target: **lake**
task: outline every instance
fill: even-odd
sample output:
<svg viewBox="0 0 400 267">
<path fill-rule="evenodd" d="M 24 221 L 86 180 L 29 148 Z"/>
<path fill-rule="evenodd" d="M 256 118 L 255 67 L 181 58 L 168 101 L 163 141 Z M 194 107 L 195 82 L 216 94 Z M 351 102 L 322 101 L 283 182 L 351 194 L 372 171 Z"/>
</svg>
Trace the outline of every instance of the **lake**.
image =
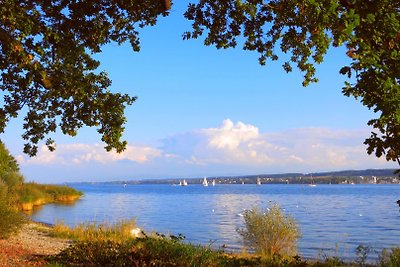
<svg viewBox="0 0 400 267">
<path fill-rule="evenodd" d="M 337 256 L 347 259 L 355 257 L 355 248 L 359 245 L 371 245 L 376 251 L 400 245 L 400 211 L 395 201 L 400 199 L 400 185 L 319 185 L 312 187 L 305 185 L 220 185 L 204 187 L 200 185 L 190 185 L 186 187 L 167 185 L 129 185 L 125 187 L 120 184 L 72 184 L 71 186 L 86 193 L 82 199 L 71 205 L 48 204 L 42 207 L 32 214 L 32 219 L 52 224 L 58 221 L 71 225 L 89 221 L 113 223 L 121 219 L 136 218 L 138 226 L 147 231 L 156 231 L 161 233 L 182 234 L 186 236 L 185 240 L 197 244 L 210 245 L 215 248 L 226 246 L 226 250 L 240 251 L 243 247 L 241 237 L 237 233 L 237 228 L 243 227 L 244 220 L 242 215 L 244 210 L 254 207 L 266 208 L 272 203 L 277 202 L 285 212 L 290 214 L 297 220 L 303 236 L 299 241 L 299 251 L 302 256 L 308 258 L 316 258 L 322 255 Z"/>
</svg>

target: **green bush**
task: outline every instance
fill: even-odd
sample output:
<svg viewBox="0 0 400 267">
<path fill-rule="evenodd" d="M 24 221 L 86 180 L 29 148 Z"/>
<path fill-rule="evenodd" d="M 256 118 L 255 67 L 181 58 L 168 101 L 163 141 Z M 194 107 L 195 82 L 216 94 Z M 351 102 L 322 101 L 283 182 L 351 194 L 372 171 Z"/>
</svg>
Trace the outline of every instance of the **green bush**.
<svg viewBox="0 0 400 267">
<path fill-rule="evenodd" d="M 98 240 L 94 241 L 78 242 L 66 249 L 56 256 L 50 258 L 50 261 L 54 261 L 58 263 L 64 264 L 67 266 L 132 266 L 132 254 L 131 250 L 132 246 L 131 242 L 125 242 L 121 243 L 109 240 Z"/>
<path fill-rule="evenodd" d="M 7 206 L 2 203 L 0 203 L 0 219 L 1 217 L 0 224 L 0 239 L 4 239 L 8 238 L 11 234 L 17 231 L 23 223 L 24 219 L 21 214 L 18 213 L 14 211 Z"/>
<path fill-rule="evenodd" d="M 13 233 L 17 231 L 24 222 L 24 217 L 19 213 L 11 209 L 6 201 L 3 199 L 4 200 L 0 200 L 0 239 L 4 239 L 8 237 Z"/>
<path fill-rule="evenodd" d="M 1 179 L 0 182 L 0 202 L 2 201 L 7 202 L 8 196 L 8 187 Z"/>
<path fill-rule="evenodd" d="M 1 178 L 10 188 L 11 186 L 11 188 L 22 184 L 24 180 L 23 176 L 20 173 L 16 172 L 7 172 L 3 174 Z"/>
<path fill-rule="evenodd" d="M 209 267 L 218 265 L 224 257 L 221 253 L 213 251 L 207 248 L 199 246 L 195 246 L 167 238 L 163 238 L 145 237 L 145 238 L 121 242 L 109 240 L 81 241 L 66 249 L 56 256 L 51 258 L 50 261 L 71 266 L 164 266 L 205 266 Z"/>
<path fill-rule="evenodd" d="M 222 253 L 214 251 L 207 247 L 191 245 L 193 244 L 184 244 L 179 238 L 163 237 L 160 238 L 149 237 L 136 240 L 132 249 L 133 257 L 132 257 L 136 266 L 213 266 L 217 266 L 219 262 L 223 259 Z"/>
<path fill-rule="evenodd" d="M 19 171 L 19 167 L 17 162 L 15 159 L 9 152 L 6 148 L 4 144 L 0 141 L 0 177 L 4 176 L 2 175 L 9 172 L 14 172 L 18 173 Z"/>
<path fill-rule="evenodd" d="M 244 215 L 245 223 L 245 229 L 238 229 L 239 234 L 242 235 L 245 245 L 255 250 L 255 252 L 264 258 L 272 259 L 278 255 L 281 257 L 288 258 L 295 256 L 297 252 L 297 242 L 300 235 L 299 227 L 292 217 L 283 213 L 278 205 L 274 204 L 268 209 L 265 212 L 258 208 L 246 211 Z"/>
</svg>

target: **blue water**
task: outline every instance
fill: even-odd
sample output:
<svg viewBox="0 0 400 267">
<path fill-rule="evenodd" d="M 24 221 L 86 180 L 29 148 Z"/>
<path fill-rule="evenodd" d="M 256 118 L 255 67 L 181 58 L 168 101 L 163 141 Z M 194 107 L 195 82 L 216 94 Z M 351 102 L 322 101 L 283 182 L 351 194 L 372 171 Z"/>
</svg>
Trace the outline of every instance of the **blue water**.
<svg viewBox="0 0 400 267">
<path fill-rule="evenodd" d="M 243 227 L 243 210 L 255 207 L 266 207 L 273 202 L 279 203 L 286 213 L 291 214 L 299 223 L 302 234 L 299 244 L 299 252 L 304 257 L 317 258 L 323 255 L 338 256 L 346 259 L 355 257 L 355 248 L 359 245 L 371 245 L 376 251 L 400 245 L 400 211 L 395 201 L 400 198 L 400 185 L 319 185 L 315 187 L 300 185 L 221 185 L 205 187 L 198 185 L 190 185 L 185 187 L 166 185 L 131 185 L 125 186 L 113 184 L 77 184 L 71 186 L 85 193 L 84 197 L 72 205 L 46 205 L 32 215 L 33 219 L 49 223 L 60 221 L 72 225 L 87 221 L 106 222 L 112 223 L 124 218 L 136 218 L 138 226 L 148 231 L 186 235 L 186 241 L 198 244 L 209 245 L 216 248 L 226 245 L 228 250 L 241 250 L 243 246 L 241 237 L 237 233 L 237 228 Z"/>
</svg>

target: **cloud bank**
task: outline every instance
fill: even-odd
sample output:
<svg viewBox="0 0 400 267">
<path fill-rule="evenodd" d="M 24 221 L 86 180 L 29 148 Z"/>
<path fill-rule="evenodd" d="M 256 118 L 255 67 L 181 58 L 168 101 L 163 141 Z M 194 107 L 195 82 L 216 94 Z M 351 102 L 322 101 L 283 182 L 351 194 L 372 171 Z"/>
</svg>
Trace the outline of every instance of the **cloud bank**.
<svg viewBox="0 0 400 267">
<path fill-rule="evenodd" d="M 278 132 L 262 132 L 254 125 L 239 122 L 235 123 L 229 119 L 225 119 L 219 127 L 199 129 L 179 134 L 160 140 L 161 145 L 157 147 L 151 146 L 130 144 L 124 153 L 106 152 L 101 144 L 59 144 L 55 152 L 49 152 L 46 147 L 42 147 L 36 158 L 28 158 L 21 155 L 17 157 L 21 165 L 27 169 L 31 166 L 82 166 L 88 166 L 85 172 L 90 173 L 94 165 L 102 167 L 107 173 L 107 166 L 120 166 L 119 172 L 134 176 L 139 173 L 141 177 L 152 176 L 167 177 L 181 174 L 190 175 L 196 175 L 200 173 L 207 175 L 214 175 L 250 173 L 303 172 L 332 170 L 397 167 L 395 164 L 387 163 L 384 159 L 380 159 L 367 155 L 363 140 L 368 134 L 368 129 L 352 130 L 343 130 L 323 128 L 308 128 L 294 129 Z"/>
<path fill-rule="evenodd" d="M 49 165 L 53 164 L 70 165 L 78 165 L 91 162 L 97 162 L 103 164 L 108 164 L 124 160 L 126 160 L 138 163 L 144 163 L 153 159 L 161 155 L 161 150 L 147 146 L 142 146 L 128 145 L 125 151 L 121 153 L 116 153 L 115 151 L 107 152 L 104 150 L 103 145 L 97 144 L 59 144 L 54 152 L 48 151 L 47 147 L 43 145 L 40 150 L 37 157 L 30 158 L 20 155 L 17 158 L 21 164 L 32 165 Z"/>
<path fill-rule="evenodd" d="M 189 136 L 196 136 L 196 145 L 181 136 L 172 137 L 165 141 L 166 146 L 162 148 L 165 152 L 169 150 L 179 155 L 179 148 L 184 147 L 186 156 L 190 154 L 190 158 L 186 158 L 187 163 L 204 165 L 213 164 L 219 164 L 237 166 L 264 167 L 265 171 L 272 170 L 286 171 L 303 170 L 325 170 L 353 168 L 385 167 L 387 161 L 367 155 L 362 139 L 369 133 L 365 130 L 350 131 L 321 128 L 310 128 L 294 129 L 281 132 L 271 132 L 261 133 L 256 126 L 239 122 L 235 124 L 227 118 L 219 127 L 202 129 L 192 132 Z"/>
</svg>

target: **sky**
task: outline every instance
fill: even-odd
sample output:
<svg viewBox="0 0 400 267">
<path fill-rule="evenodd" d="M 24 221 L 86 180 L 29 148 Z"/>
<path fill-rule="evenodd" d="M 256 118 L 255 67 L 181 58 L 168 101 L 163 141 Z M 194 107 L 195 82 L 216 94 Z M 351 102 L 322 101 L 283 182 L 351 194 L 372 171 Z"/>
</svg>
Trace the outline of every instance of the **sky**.
<svg viewBox="0 0 400 267">
<path fill-rule="evenodd" d="M 298 172 L 303 173 L 352 169 L 385 168 L 397 168 L 396 164 L 368 155 L 363 141 L 369 136 L 371 130 L 367 125 L 368 120 L 377 116 L 353 98 L 345 97 L 341 92 L 345 79 L 339 72 L 340 68 L 349 62 L 343 48 L 330 49 L 323 63 L 317 67 L 318 83 L 302 88 L 302 75 L 295 70 L 288 74 L 281 67 L 283 61 L 267 62 L 267 66 L 259 66 L 257 53 L 235 49 L 221 50 L 203 45 L 202 39 L 182 41 L 182 33 L 190 29 L 190 23 L 182 17 L 188 1 L 176 1 L 168 17 L 160 18 L 156 26 L 140 29 L 141 51 L 136 54 L 128 44 L 119 45 L 111 44 L 104 47 L 102 53 L 95 56 L 101 63 L 99 70 L 106 70 L 113 82 L 110 90 L 138 96 L 137 102 L 126 110 L 127 123 L 123 138 L 129 142 L 125 153 L 105 152 L 96 128 L 82 128 L 76 137 L 63 136 L 59 131 L 53 136 L 57 144 L 56 152 L 50 152 L 41 143 L 38 155 L 32 159 L 23 154 L 22 119 L 18 118 L 11 122 L 0 138 L 19 162 L 21 170 L 26 180 L 47 183 L 173 178 L 189 178 L 193 177 Z"/>
</svg>

